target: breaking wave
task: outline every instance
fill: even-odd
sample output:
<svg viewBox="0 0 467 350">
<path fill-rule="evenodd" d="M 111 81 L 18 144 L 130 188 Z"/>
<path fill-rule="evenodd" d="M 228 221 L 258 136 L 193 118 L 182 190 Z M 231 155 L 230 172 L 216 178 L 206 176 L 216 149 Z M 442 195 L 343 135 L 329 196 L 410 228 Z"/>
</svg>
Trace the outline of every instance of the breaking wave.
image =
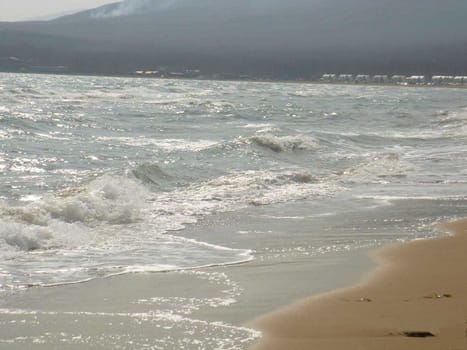
<svg viewBox="0 0 467 350">
<path fill-rule="evenodd" d="M 178 180 L 167 173 L 156 164 L 144 163 L 129 171 L 129 176 L 117 175 L 105 175 L 81 186 L 67 188 L 45 196 L 24 206 L 10 207 L 5 205 L 0 208 L 0 239 L 11 248 L 24 251 L 30 251 L 44 249 L 70 249 L 89 244 L 117 244 L 121 231 L 135 225 L 142 227 L 152 227 L 154 235 L 184 228 L 186 224 L 196 222 L 200 217 L 211 214 L 239 209 L 252 205 L 264 205 L 330 194 L 336 189 L 331 185 L 322 183 L 305 171 L 246 171 L 222 176 L 181 186 L 173 186 Z"/>
<path fill-rule="evenodd" d="M 270 150 L 278 153 L 282 152 L 293 151 L 312 151 L 320 148 L 316 141 L 309 137 L 301 135 L 293 136 L 276 136 L 269 134 L 265 135 L 257 135 L 250 138 L 250 141 L 256 145 Z"/>
<path fill-rule="evenodd" d="M 144 163 L 127 171 L 127 175 L 106 174 L 79 186 L 66 188 L 44 196 L 21 206 L 9 206 L 5 203 L 0 204 L 0 257 L 11 273 L 0 277 L 0 292 L 6 288 L 23 288 L 29 285 L 48 285 L 79 282 L 95 278 L 137 271 L 164 271 L 235 263 L 251 260 L 251 253 L 247 250 L 232 249 L 170 235 L 171 231 L 182 229 L 208 215 L 242 209 L 251 206 L 266 205 L 313 197 L 328 196 L 339 190 L 339 186 L 327 183 L 302 170 L 242 171 L 184 184 L 177 183 L 177 177 L 169 174 L 157 164 Z"/>
<path fill-rule="evenodd" d="M 176 180 L 175 178 L 164 171 L 156 164 L 146 163 L 139 165 L 130 172 L 134 176 L 144 184 L 147 184 L 151 186 L 154 186 L 158 189 L 163 190 L 171 188 L 174 184 Z"/>
<path fill-rule="evenodd" d="M 23 207 L 0 207 L 0 214 L 0 236 L 6 243 L 19 249 L 28 251 L 32 250 L 71 247 L 87 243 L 95 234 L 92 229 L 104 225 L 124 225 L 138 222 L 143 220 L 141 212 L 148 194 L 144 187 L 125 177 L 105 175 L 82 187 L 68 188 L 51 195 L 46 195 L 39 200 Z"/>
</svg>

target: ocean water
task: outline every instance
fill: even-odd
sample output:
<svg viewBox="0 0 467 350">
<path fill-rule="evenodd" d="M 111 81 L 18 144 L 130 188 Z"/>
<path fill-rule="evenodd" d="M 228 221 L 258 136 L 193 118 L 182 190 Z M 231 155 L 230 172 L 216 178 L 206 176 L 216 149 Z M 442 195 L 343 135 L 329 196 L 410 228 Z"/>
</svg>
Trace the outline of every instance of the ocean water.
<svg viewBox="0 0 467 350">
<path fill-rule="evenodd" d="M 462 215 L 467 197 L 467 90 L 459 89 L 209 81 L 0 74 L 0 296 L 20 293 L 32 286 L 47 286 L 76 283 L 125 273 L 175 271 L 220 287 L 221 297 L 157 299 L 167 313 L 152 314 L 153 320 L 178 324 L 182 335 L 166 335 L 155 348 L 169 349 L 181 346 L 196 349 L 241 349 L 256 336 L 252 331 L 221 323 L 209 324 L 198 320 L 197 327 L 214 330 L 218 337 L 187 336 L 187 318 L 193 310 L 235 303 L 243 289 L 225 274 L 201 272 L 200 267 L 230 265 L 280 256 L 345 251 L 375 246 L 390 239 L 427 237 L 436 234 L 432 225 L 440 220 Z M 421 215 L 418 211 L 368 225 L 352 233 L 338 227 L 333 218 L 337 213 L 360 208 L 383 208 L 402 201 L 435 202 L 447 209 Z M 337 228 L 333 232 L 309 238 L 309 244 L 300 246 L 286 245 L 257 248 L 257 234 L 271 219 L 278 228 L 285 221 L 280 242 L 287 242 L 288 228 L 314 219 Z M 225 239 L 204 240 L 198 235 L 180 234 L 214 215 L 256 213 L 252 225 L 236 232 L 243 244 L 231 244 Z M 155 304 L 155 300 L 145 299 L 138 303 Z M 110 347 L 111 340 L 99 339 Z M 396 234 L 379 235 L 385 230 Z"/>
</svg>

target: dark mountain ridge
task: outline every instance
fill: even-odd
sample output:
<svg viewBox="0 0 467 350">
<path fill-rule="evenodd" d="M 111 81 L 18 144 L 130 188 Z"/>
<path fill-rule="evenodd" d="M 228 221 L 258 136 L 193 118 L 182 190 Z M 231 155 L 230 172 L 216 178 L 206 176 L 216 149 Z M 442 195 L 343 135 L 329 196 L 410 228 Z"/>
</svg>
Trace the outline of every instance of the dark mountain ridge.
<svg viewBox="0 0 467 350">
<path fill-rule="evenodd" d="M 46 22 L 0 23 L 0 58 L 13 56 L 36 65 L 59 65 L 68 67 L 69 71 L 79 73 L 124 74 L 141 69 L 154 69 L 163 65 L 173 70 L 199 69 L 207 74 L 221 73 L 273 78 L 312 78 L 326 72 L 382 74 L 467 74 L 467 2 L 456 0 L 434 1 L 394 0 L 290 0 L 286 2 L 274 0 L 128 0 Z"/>
</svg>

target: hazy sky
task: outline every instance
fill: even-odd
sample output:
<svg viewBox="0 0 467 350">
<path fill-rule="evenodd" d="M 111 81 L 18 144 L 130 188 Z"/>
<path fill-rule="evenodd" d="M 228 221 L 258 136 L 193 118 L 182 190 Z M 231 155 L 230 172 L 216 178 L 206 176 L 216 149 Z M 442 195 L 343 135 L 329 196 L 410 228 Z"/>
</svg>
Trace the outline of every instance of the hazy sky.
<svg viewBox="0 0 467 350">
<path fill-rule="evenodd" d="M 50 15 L 57 15 L 74 11 L 96 7 L 108 3 L 118 2 L 120 0 L 0 0 L 0 21 L 11 21 L 24 20 L 38 18 Z"/>
</svg>

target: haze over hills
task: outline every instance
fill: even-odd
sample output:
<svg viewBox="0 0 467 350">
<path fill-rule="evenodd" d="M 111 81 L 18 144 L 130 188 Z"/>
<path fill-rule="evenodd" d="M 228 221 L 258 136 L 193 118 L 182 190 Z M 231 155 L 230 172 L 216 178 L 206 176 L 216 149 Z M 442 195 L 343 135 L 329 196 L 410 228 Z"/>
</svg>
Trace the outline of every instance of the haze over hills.
<svg viewBox="0 0 467 350">
<path fill-rule="evenodd" d="M 245 75 L 258 78 L 312 78 L 327 72 L 381 74 L 467 74 L 467 2 L 462 0 L 355 0 L 127 0 L 45 22 L 0 23 L 0 70 L 12 70 L 35 66 L 50 67 L 62 65 L 67 72 L 98 74 L 126 74 L 139 70 L 167 69 L 173 71 L 198 70 L 204 74 Z"/>
</svg>

